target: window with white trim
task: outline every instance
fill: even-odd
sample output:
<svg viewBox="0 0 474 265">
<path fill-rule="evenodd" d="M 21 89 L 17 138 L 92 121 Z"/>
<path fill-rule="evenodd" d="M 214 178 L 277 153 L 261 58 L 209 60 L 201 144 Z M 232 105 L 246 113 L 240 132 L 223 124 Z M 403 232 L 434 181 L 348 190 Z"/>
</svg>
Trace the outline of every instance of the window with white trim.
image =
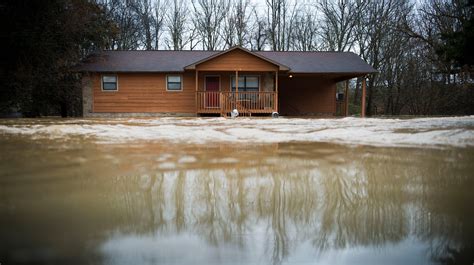
<svg viewBox="0 0 474 265">
<path fill-rule="evenodd" d="M 118 90 L 117 81 L 117 76 L 115 75 L 103 75 L 102 78 L 102 90 L 107 91 L 116 91 Z"/>
<path fill-rule="evenodd" d="M 182 76 L 180 75 L 168 75 L 167 78 L 167 90 L 170 91 L 181 91 L 182 89 Z"/>
</svg>

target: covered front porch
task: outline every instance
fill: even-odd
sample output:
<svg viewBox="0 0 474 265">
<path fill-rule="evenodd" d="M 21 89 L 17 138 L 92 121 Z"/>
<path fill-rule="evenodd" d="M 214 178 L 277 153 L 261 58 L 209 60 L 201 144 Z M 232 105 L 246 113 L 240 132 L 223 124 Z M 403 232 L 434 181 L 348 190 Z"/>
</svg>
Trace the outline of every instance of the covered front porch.
<svg viewBox="0 0 474 265">
<path fill-rule="evenodd" d="M 226 116 L 230 114 L 232 110 L 237 109 L 241 115 L 264 114 L 270 114 L 274 112 L 278 112 L 276 103 L 277 99 L 277 92 L 213 92 L 201 91 L 197 93 L 197 105 L 198 107 L 197 114 L 219 114 L 222 116 Z"/>
<path fill-rule="evenodd" d="M 271 114 L 278 111 L 278 71 L 262 71 L 258 72 L 252 71 L 196 71 L 196 112 L 198 115 L 209 114 L 217 114 L 223 116 L 228 116 L 236 108 L 240 115 L 249 116 L 257 114 Z"/>
</svg>

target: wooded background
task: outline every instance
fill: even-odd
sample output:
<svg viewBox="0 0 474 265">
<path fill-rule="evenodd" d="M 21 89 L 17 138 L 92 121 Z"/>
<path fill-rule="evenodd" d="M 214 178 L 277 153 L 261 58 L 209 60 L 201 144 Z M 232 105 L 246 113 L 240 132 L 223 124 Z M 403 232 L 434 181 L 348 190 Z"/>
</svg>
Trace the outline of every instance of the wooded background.
<svg viewBox="0 0 474 265">
<path fill-rule="evenodd" d="M 380 72 L 367 78 L 367 115 L 459 115 L 474 114 L 474 96 L 473 79 L 474 61 L 473 50 L 474 26 L 472 17 L 474 8 L 474 0 L 430 0 L 426 1 L 404 0 L 315 0 L 311 1 L 269 0 L 255 1 L 241 0 L 19 0 L 0 1 L 0 55 L 0 113 L 18 112 L 26 116 L 60 115 L 65 116 L 81 115 L 80 75 L 72 71 L 73 67 L 90 54 L 105 49 L 115 50 L 156 49 L 187 50 L 221 50 L 237 45 L 253 50 L 296 51 L 353 51 Z M 360 105 L 360 80 L 351 84 L 351 114 L 358 114 Z"/>
</svg>

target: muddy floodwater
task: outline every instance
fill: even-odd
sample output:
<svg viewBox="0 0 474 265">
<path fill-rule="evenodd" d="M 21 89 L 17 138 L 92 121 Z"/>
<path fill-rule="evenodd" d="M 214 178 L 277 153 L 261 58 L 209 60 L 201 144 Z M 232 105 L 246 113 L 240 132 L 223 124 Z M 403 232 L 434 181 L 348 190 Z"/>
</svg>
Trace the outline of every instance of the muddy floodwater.
<svg viewBox="0 0 474 265">
<path fill-rule="evenodd" d="M 221 119 L 169 119 L 65 120 L 55 119 L 33 120 L 0 120 L 0 261 L 2 265 L 21 264 L 474 264 L 474 117 L 401 120 L 365 119 L 318 120 L 290 119 L 225 120 Z"/>
</svg>

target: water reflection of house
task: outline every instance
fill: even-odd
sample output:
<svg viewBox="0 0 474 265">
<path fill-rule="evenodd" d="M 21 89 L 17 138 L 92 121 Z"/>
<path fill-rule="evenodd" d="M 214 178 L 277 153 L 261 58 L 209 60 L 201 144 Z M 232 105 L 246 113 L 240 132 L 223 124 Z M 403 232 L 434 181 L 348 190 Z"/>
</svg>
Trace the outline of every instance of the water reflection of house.
<svg viewBox="0 0 474 265">
<path fill-rule="evenodd" d="M 241 114 L 256 115 L 267 115 L 278 112 L 284 115 L 336 115 L 336 83 L 377 72 L 353 52 L 278 52 L 250 51 L 240 47 L 235 47 L 221 52 L 211 51 L 105 51 L 89 58 L 79 69 L 83 73 L 83 90 L 84 116 L 114 115 L 132 113 L 143 115 L 171 114 L 176 115 L 228 115 L 235 107 Z M 363 95 L 365 95 L 365 77 L 363 83 Z M 347 96 L 343 107 L 347 109 Z"/>
<path fill-rule="evenodd" d="M 473 231 L 456 217 L 464 216 L 465 210 L 452 210 L 452 197 L 439 196 L 452 182 L 441 182 L 452 168 L 439 166 L 434 170 L 427 166 L 417 167 L 399 163 L 390 166 L 390 170 L 374 164 L 381 159 L 369 157 L 333 167 L 319 161 L 295 159 L 260 169 L 249 167 L 219 167 L 208 169 L 170 171 L 153 175 L 120 178 L 125 191 L 111 194 L 123 213 L 131 212 L 136 220 L 135 224 L 146 222 L 147 229 L 141 231 L 142 227 L 135 227 L 141 232 L 152 234 L 158 231 L 159 236 L 184 233 L 197 235 L 211 246 L 239 246 L 245 250 L 261 244 L 267 249 L 265 258 L 276 265 L 292 255 L 302 243 L 311 242 L 313 251 L 317 253 L 354 247 L 380 248 L 401 244 L 411 237 L 426 243 L 433 258 L 442 260 L 450 255 L 447 251 L 462 251 L 459 255 L 467 256 L 464 249 L 473 248 L 469 240 Z M 473 182 L 467 178 L 461 177 L 453 180 L 460 185 Z M 258 231 L 264 231 L 263 237 L 245 237 Z M 130 191 L 130 187 L 134 187 L 145 192 Z M 392 171 L 399 173 L 394 178 Z M 438 199 L 445 200 L 441 204 Z M 473 220 L 471 215 L 467 220 Z M 461 250 L 453 249 L 459 246 Z"/>
<path fill-rule="evenodd" d="M 164 242 L 161 248 L 149 247 L 145 254 L 165 260 L 170 249 L 168 239 L 179 239 L 177 250 L 188 252 L 187 235 L 191 235 L 199 250 L 228 248 L 249 255 L 257 246 L 265 246 L 259 259 L 260 263 L 276 264 L 294 257 L 312 257 L 313 253 L 343 252 L 348 249 L 367 249 L 366 255 L 382 252 L 393 253 L 395 247 L 409 240 L 418 242 L 424 250 L 423 255 L 428 255 L 444 264 L 467 264 L 473 259 L 474 215 L 469 202 L 474 201 L 472 169 L 472 160 L 469 151 L 383 148 L 374 153 L 371 149 L 320 146 L 281 144 L 279 151 L 263 156 L 257 152 L 205 147 L 207 151 L 196 154 L 196 161 L 202 161 L 212 153 L 217 159 L 204 168 L 201 162 L 173 169 L 160 170 L 158 161 L 149 157 L 166 153 L 162 149 L 123 147 L 127 154 L 134 152 L 145 154 L 134 159 L 117 152 L 112 156 L 88 163 L 89 167 L 65 167 L 59 171 L 47 172 L 43 178 L 36 177 L 42 185 L 14 185 L 6 180 L 2 187 L 3 205 L 0 209 L 5 217 L 0 219 L 0 256 L 9 264 L 17 258 L 16 253 L 33 253 L 30 258 L 49 260 L 55 258 L 66 263 L 97 263 L 114 264 L 119 262 L 100 262 L 110 256 L 119 260 L 157 241 Z M 14 204 L 7 199 L 13 194 L 20 194 Z M 176 162 L 182 154 L 177 153 L 168 159 Z M 117 252 L 102 253 L 104 245 Z M 457 157 L 456 163 L 452 163 L 445 157 Z M 236 162 L 225 159 L 234 154 Z M 60 177 L 61 181 L 46 181 L 52 178 Z M 310 246 L 302 253 L 300 245 Z M 257 161 L 260 166 L 256 167 L 250 161 Z M 121 238 L 132 239 L 133 244 Z"/>
</svg>

